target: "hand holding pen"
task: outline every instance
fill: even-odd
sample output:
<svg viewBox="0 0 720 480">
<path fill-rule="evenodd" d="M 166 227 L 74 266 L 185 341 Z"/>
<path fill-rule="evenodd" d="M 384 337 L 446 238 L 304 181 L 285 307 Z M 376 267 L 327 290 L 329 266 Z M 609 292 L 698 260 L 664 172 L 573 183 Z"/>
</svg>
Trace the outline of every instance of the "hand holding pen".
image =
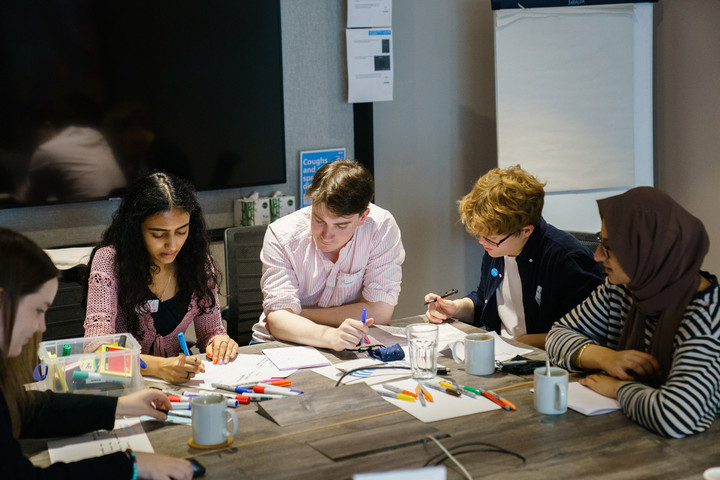
<svg viewBox="0 0 720 480">
<path fill-rule="evenodd" d="M 454 316 L 457 311 L 457 307 L 454 301 L 445 301 L 444 299 L 449 297 L 458 293 L 458 289 L 451 289 L 441 295 L 430 293 L 425 296 L 425 305 L 429 307 L 426 313 L 426 318 L 432 323 L 441 323 L 446 319 Z"/>
<path fill-rule="evenodd" d="M 167 417 L 167 412 L 172 408 L 172 404 L 166 395 L 158 389 L 148 388 L 118 398 L 115 415 L 119 417 L 126 416 L 137 416 L 148 415 L 159 420 L 165 420 Z"/>
</svg>

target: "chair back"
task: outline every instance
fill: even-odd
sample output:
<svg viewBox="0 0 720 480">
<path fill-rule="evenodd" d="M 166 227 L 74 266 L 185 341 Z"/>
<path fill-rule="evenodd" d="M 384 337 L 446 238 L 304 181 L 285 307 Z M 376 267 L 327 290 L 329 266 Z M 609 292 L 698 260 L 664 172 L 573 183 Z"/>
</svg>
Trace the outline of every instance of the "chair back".
<svg viewBox="0 0 720 480">
<path fill-rule="evenodd" d="M 248 227 L 242 226 L 225 229 L 225 274 L 227 290 L 227 307 L 226 317 L 228 334 L 241 345 L 247 345 L 252 337 L 252 327 L 258 320 L 263 310 L 262 305 L 263 297 L 260 285 L 262 266 L 260 259 L 260 254 L 267 225 L 261 225 Z"/>
<path fill-rule="evenodd" d="M 597 248 L 599 244 L 596 233 L 585 232 L 573 231 L 567 231 L 571 234 L 577 239 L 584 245 L 590 249 L 590 251 L 594 253 Z"/>
</svg>

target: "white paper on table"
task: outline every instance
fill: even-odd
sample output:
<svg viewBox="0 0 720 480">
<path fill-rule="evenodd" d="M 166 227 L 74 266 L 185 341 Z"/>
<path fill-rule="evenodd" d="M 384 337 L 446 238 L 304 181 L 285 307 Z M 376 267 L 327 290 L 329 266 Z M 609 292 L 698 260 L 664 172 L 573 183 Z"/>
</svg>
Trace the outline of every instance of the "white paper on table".
<svg viewBox="0 0 720 480">
<path fill-rule="evenodd" d="M 620 403 L 615 399 L 606 397 L 594 391 L 588 387 L 582 385 L 577 382 L 572 382 L 568 384 L 568 407 L 587 416 L 590 416 L 609 413 L 620 409 Z"/>
<path fill-rule="evenodd" d="M 378 343 L 387 346 L 393 345 L 394 344 L 405 345 L 407 342 L 406 332 L 404 327 L 400 327 L 385 325 L 374 325 L 369 328 L 368 336 L 373 343 Z"/>
<path fill-rule="evenodd" d="M 458 397 L 428 388 L 428 392 L 433 398 L 433 402 L 427 401 L 424 408 L 419 400 L 412 402 L 386 397 L 381 398 L 401 408 L 418 419 L 426 423 L 499 409 L 502 408 L 482 395 L 472 398 L 465 395 Z M 414 392 L 418 382 L 410 379 L 390 382 L 385 382 L 397 387 Z M 382 385 L 375 385 L 371 387 L 378 391 L 383 391 Z"/>
<path fill-rule="evenodd" d="M 353 475 L 353 480 L 416 480 L 420 479 L 425 480 L 446 480 L 447 476 L 446 466 L 440 465 L 439 466 L 425 467 L 420 469 L 402 470 L 398 470 L 383 472 L 362 473 Z"/>
<path fill-rule="evenodd" d="M 360 367 L 377 365 L 392 366 L 394 365 L 406 368 L 394 369 L 366 369 L 351 373 L 344 377 L 341 383 L 344 385 L 362 382 L 366 383 L 370 385 L 392 381 L 401 378 L 410 376 L 409 364 L 405 361 L 389 362 L 384 362 L 371 358 L 363 358 L 342 362 L 334 365 L 312 369 L 312 371 L 319 374 L 336 381 L 342 376 L 344 372 Z"/>
<path fill-rule="evenodd" d="M 390 26 L 382 28 L 366 28 L 346 29 L 347 58 L 348 74 L 348 102 L 353 103 L 364 102 L 389 101 L 393 100 L 393 69 L 392 30 Z"/>
<path fill-rule="evenodd" d="M 330 361 L 316 349 L 312 347 L 302 346 L 296 346 L 294 347 L 281 347 L 268 349 L 264 349 L 263 352 L 278 369 L 282 371 L 293 369 L 309 368 L 322 366 L 331 365 Z"/>
<path fill-rule="evenodd" d="M 380 27 L 392 25 L 392 0 L 347 0 L 347 28 L 368 27 Z"/>
<path fill-rule="evenodd" d="M 285 378 L 297 370 L 287 370 L 281 371 L 263 354 L 238 354 L 236 359 L 225 365 L 215 364 L 211 361 L 206 359 L 202 360 L 206 372 L 196 374 L 192 379 L 184 383 L 185 387 L 207 390 L 214 390 L 211 383 L 220 383 L 230 385 L 237 385 L 242 383 L 257 382 L 271 378 Z M 152 379 L 164 383 L 170 383 L 160 379 Z"/>
<path fill-rule="evenodd" d="M 49 440 L 48 447 L 51 462 L 72 462 L 126 450 L 129 448 L 139 452 L 155 452 L 137 416 L 132 418 L 116 419 L 113 431 L 101 430 L 73 437 Z"/>
</svg>

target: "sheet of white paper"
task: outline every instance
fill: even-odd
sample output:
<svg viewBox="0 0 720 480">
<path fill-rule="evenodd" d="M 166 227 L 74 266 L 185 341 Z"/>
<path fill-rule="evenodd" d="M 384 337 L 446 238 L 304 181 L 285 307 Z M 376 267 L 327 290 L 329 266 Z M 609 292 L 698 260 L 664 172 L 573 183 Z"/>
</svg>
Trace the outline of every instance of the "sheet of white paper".
<svg viewBox="0 0 720 480">
<path fill-rule="evenodd" d="M 220 383 L 230 385 L 266 380 L 270 378 L 285 378 L 297 370 L 287 370 L 281 371 L 263 354 L 238 354 L 235 360 L 225 365 L 214 365 L 211 361 L 204 359 L 205 373 L 199 373 L 189 381 L 182 385 L 191 388 L 213 390 L 212 383 Z M 158 382 L 168 383 L 158 378 Z"/>
<path fill-rule="evenodd" d="M 298 347 L 283 347 L 268 349 L 264 349 L 263 352 L 278 369 L 282 371 L 293 369 L 297 369 L 331 365 L 331 362 L 313 347 L 296 346 Z"/>
<path fill-rule="evenodd" d="M 370 27 L 383 27 L 392 25 L 392 0 L 347 0 L 347 28 Z"/>
<path fill-rule="evenodd" d="M 464 395 L 457 397 L 432 389 L 427 389 L 433 398 L 433 402 L 428 401 L 424 408 L 419 400 L 412 402 L 386 397 L 381 398 L 401 408 L 418 419 L 426 423 L 499 409 L 498 405 L 484 397 L 480 396 L 473 398 Z M 411 379 L 390 382 L 385 382 L 406 390 L 414 391 L 418 383 Z M 375 385 L 371 387 L 378 391 L 386 390 L 380 385 Z"/>
<path fill-rule="evenodd" d="M 74 437 L 48 440 L 48 448 L 51 462 L 72 462 L 125 450 L 129 448 L 135 451 L 144 452 L 155 452 L 140 422 L 138 417 L 117 419 L 112 431 L 101 430 Z"/>
<path fill-rule="evenodd" d="M 410 371 L 407 367 L 402 369 L 366 369 L 351 373 L 343 378 L 342 385 L 363 382 L 371 385 L 379 383 L 387 382 L 401 378 L 410 376 Z M 336 381 L 341 377 L 344 372 L 357 368 L 372 365 L 400 366 L 409 367 L 409 364 L 405 361 L 392 362 L 384 363 L 378 360 L 370 358 L 363 358 L 342 362 L 334 365 L 312 369 L 312 371 L 319 374 Z"/>
<path fill-rule="evenodd" d="M 422 469 L 402 470 L 398 470 L 383 472 L 379 472 L 356 474 L 353 476 L 353 480 L 434 480 L 446 480 L 447 476 L 446 466 L 440 465 L 439 466 L 420 468 Z"/>
<path fill-rule="evenodd" d="M 604 414 L 620 409 L 620 403 L 615 399 L 603 396 L 589 388 L 582 385 L 577 382 L 571 382 L 568 386 L 568 407 L 578 412 L 588 416 Z"/>
<path fill-rule="evenodd" d="M 348 102 L 353 103 L 383 101 L 391 101 L 393 97 L 393 67 L 392 30 L 389 26 L 381 29 L 368 28 L 346 29 L 348 77 Z"/>
<path fill-rule="evenodd" d="M 377 326 L 373 325 L 369 330 L 368 336 L 372 343 L 378 343 L 387 346 L 395 344 L 405 345 L 407 342 L 405 327 L 396 327 L 385 325 L 379 325 Z"/>
</svg>

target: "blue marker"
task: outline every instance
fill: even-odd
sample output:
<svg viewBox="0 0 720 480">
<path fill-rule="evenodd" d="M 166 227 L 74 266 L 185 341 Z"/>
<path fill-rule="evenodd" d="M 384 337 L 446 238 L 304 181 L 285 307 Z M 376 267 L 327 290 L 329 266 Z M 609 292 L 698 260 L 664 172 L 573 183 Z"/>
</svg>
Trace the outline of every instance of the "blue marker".
<svg viewBox="0 0 720 480">
<path fill-rule="evenodd" d="M 180 346 L 182 350 L 186 356 L 190 356 L 191 355 L 188 349 L 186 341 L 183 332 L 179 332 L 181 333 L 178 333 L 178 338 Z"/>
<path fill-rule="evenodd" d="M 362 310 L 361 319 L 364 326 L 366 324 L 367 316 L 367 312 L 365 308 L 363 308 Z M 364 334 L 362 340 L 362 341 L 367 344 L 371 343 L 370 342 Z"/>
</svg>

